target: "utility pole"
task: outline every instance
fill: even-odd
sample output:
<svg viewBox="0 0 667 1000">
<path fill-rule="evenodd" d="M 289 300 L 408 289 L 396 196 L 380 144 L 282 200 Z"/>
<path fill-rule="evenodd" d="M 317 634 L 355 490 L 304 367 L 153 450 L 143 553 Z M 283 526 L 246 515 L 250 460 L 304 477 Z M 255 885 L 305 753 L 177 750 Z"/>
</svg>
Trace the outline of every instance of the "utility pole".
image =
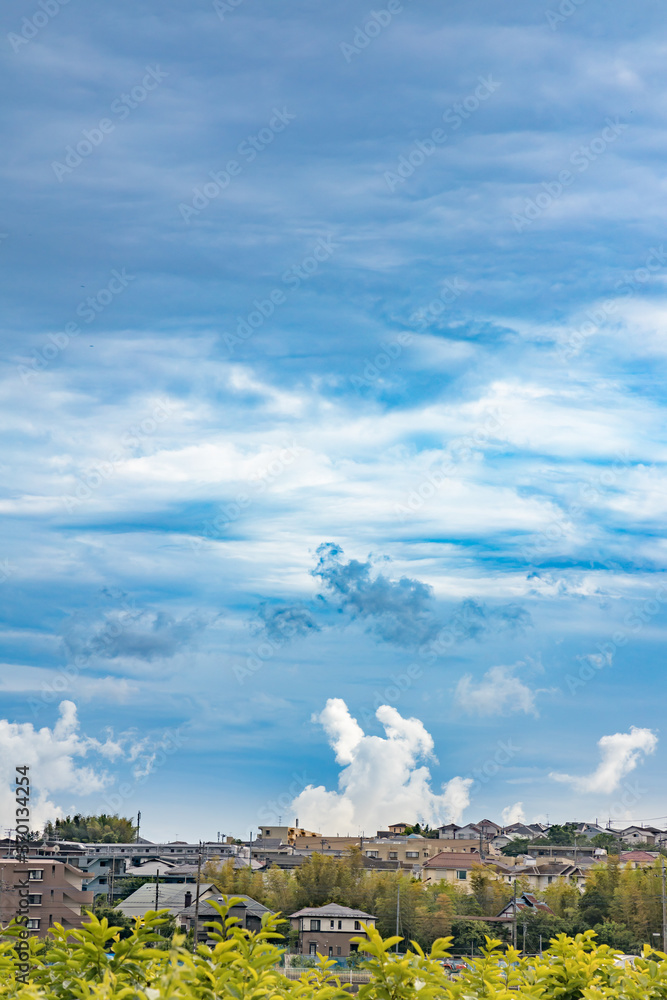
<svg viewBox="0 0 667 1000">
<path fill-rule="evenodd" d="M 141 817 L 141 811 L 138 811 L 137 818 L 137 828 L 136 839 L 135 841 L 138 845 L 139 839 L 139 833 Z"/>
<path fill-rule="evenodd" d="M 160 871 L 158 868 L 156 872 L 155 893 L 155 910 L 157 911 L 159 908 L 159 879 Z"/>
<path fill-rule="evenodd" d="M 517 908 L 516 885 L 516 877 L 513 883 L 513 912 L 512 935 L 512 943 L 514 948 L 516 949 L 517 943 Z"/>
<path fill-rule="evenodd" d="M 252 870 L 252 850 L 253 834 L 251 829 L 250 833 L 249 850 L 249 863 L 248 867 Z"/>
<path fill-rule="evenodd" d="M 195 903 L 194 933 L 193 938 L 193 954 L 196 953 L 198 935 L 199 913 L 199 902 L 200 888 L 201 866 L 202 859 L 201 848 L 201 841 L 198 857 L 197 882 L 197 887 Z"/>
<path fill-rule="evenodd" d="M 665 859 L 663 855 L 661 858 L 661 868 L 662 922 L 663 953 L 667 953 L 667 905 L 666 878 Z"/>
<path fill-rule="evenodd" d="M 396 936 L 400 935 L 399 934 L 400 914 L 400 876 L 399 874 L 397 893 L 396 923 Z M 398 952 L 398 940 L 395 946 L 395 951 Z"/>
</svg>

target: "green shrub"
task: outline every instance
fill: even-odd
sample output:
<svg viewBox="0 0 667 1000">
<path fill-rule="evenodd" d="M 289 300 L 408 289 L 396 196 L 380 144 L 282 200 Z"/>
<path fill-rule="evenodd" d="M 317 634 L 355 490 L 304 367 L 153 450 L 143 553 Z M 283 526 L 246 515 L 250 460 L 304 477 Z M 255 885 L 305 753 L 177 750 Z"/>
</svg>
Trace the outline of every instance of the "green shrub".
<svg viewBox="0 0 667 1000">
<path fill-rule="evenodd" d="M 336 1000 L 351 996 L 344 983 L 350 974 L 336 969 L 334 961 L 322 958 L 297 981 L 288 980 L 280 966 L 282 950 L 277 946 L 279 915 L 266 915 L 261 931 L 250 932 L 238 926 L 237 918 L 228 917 L 234 898 L 223 904 L 213 903 L 223 922 L 207 924 L 210 943 L 198 945 L 194 955 L 183 934 L 174 934 L 168 948 L 160 934 L 171 926 L 167 910 L 151 912 L 136 921 L 129 937 L 121 937 L 121 929 L 91 914 L 81 930 L 64 930 L 59 924 L 52 928 L 50 945 L 34 937 L 27 940 L 29 972 L 24 983 L 17 976 L 17 945 L 25 931 L 14 923 L 0 933 L 0 1000 L 215 1000 L 228 997 L 237 1000 Z M 503 949 L 499 941 L 487 938 L 481 954 L 461 974 L 453 978 L 440 964 L 449 953 L 452 938 L 437 939 L 428 955 L 415 943 L 403 954 L 392 950 L 401 938 L 383 939 L 375 928 L 365 927 L 367 936 L 353 939 L 365 956 L 362 966 L 368 971 L 370 981 L 360 986 L 358 1000 L 475 1000 L 480 997 L 495 1000 L 648 1000 L 667 997 L 667 956 L 645 950 L 634 966 L 620 964 L 610 945 L 596 943 L 593 930 L 571 937 L 559 934 L 541 958 L 526 958 L 512 948 Z"/>
</svg>

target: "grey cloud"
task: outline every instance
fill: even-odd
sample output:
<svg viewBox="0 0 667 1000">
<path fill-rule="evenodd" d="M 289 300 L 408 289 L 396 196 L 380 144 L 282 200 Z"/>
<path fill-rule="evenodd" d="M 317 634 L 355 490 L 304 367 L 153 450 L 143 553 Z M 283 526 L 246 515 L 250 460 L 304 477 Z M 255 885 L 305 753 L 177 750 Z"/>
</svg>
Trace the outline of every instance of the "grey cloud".
<svg viewBox="0 0 667 1000">
<path fill-rule="evenodd" d="M 137 658 L 149 662 L 159 658 L 169 658 L 191 643 L 195 635 L 206 627 L 207 623 L 200 615 L 192 614 L 178 620 L 165 612 L 147 608 L 133 608 L 126 601 L 121 608 L 115 608 L 94 616 L 75 616 L 66 623 L 63 638 L 63 645 L 69 658 L 80 656 L 113 660 L 125 657 Z"/>
<path fill-rule="evenodd" d="M 259 622 L 255 623 L 256 631 L 265 635 L 274 642 L 282 643 L 298 636 L 304 636 L 321 630 L 308 609 L 302 605 L 289 605 L 275 606 L 265 603 L 260 606 L 258 613 Z"/>
</svg>

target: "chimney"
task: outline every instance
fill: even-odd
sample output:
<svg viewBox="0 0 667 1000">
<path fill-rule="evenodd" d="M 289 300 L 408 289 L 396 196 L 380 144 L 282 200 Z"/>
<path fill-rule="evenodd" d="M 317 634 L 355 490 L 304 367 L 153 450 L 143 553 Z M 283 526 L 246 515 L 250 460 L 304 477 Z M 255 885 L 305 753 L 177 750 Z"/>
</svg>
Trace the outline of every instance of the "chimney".
<svg viewBox="0 0 667 1000">
<path fill-rule="evenodd" d="M 185 904 L 184 904 L 186 909 L 190 907 L 192 903 L 192 892 L 188 890 L 185 894 Z"/>
</svg>

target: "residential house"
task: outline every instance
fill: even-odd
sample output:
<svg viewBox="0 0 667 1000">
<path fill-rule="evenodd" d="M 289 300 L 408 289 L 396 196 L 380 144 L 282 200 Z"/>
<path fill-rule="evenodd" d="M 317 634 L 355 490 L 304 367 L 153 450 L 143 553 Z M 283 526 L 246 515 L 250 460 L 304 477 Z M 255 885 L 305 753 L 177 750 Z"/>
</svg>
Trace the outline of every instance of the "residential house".
<svg viewBox="0 0 667 1000">
<path fill-rule="evenodd" d="M 555 882 L 565 880 L 575 885 L 583 892 L 590 866 L 567 863 L 551 862 L 538 864 L 531 860 L 523 864 L 517 864 L 513 866 L 497 864 L 494 865 L 499 880 L 511 885 L 519 878 L 530 885 L 531 890 L 542 891 Z"/>
<path fill-rule="evenodd" d="M 482 863 L 479 853 L 472 852 L 466 853 L 458 853 L 451 851 L 444 851 L 425 861 L 422 867 L 422 881 L 429 883 L 436 883 L 445 881 L 463 888 L 466 892 L 471 893 L 472 889 L 471 875 L 474 868 L 479 867 Z"/>
<path fill-rule="evenodd" d="M 307 830 L 298 826 L 283 826 L 274 825 L 267 827 L 261 827 L 257 835 L 258 839 L 262 841 L 272 840 L 276 840 L 287 845 L 294 846 L 297 837 L 318 838 L 322 836 L 318 833 Z"/>
<path fill-rule="evenodd" d="M 624 852 L 620 854 L 620 864 L 625 865 L 629 865 L 634 869 L 653 865 L 654 861 L 661 855 L 657 852 L 651 852 L 640 850 Z"/>
<path fill-rule="evenodd" d="M 652 845 L 655 843 L 656 835 L 660 835 L 663 832 L 653 827 L 630 826 L 620 831 L 606 831 L 614 833 L 622 842 L 630 844 L 643 843 Z"/>
<path fill-rule="evenodd" d="M 408 827 L 408 824 L 404 823 L 397 823 L 389 826 L 389 832 L 394 835 L 403 835 Z"/>
<path fill-rule="evenodd" d="M 314 956 L 318 954 L 334 958 L 347 957 L 352 952 L 357 950 L 357 946 L 351 939 L 364 934 L 362 923 L 375 927 L 376 917 L 361 910 L 352 909 L 338 904 L 331 903 L 321 907 L 305 908 L 290 915 L 291 924 L 299 932 L 298 945 L 298 953 Z"/>
<path fill-rule="evenodd" d="M 27 898 L 27 930 L 36 936 L 45 937 L 50 927 L 59 922 L 67 930 L 79 929 L 82 925 L 86 909 L 92 909 L 94 899 L 93 892 L 84 890 L 82 886 L 85 876 L 79 869 L 66 863 L 47 860 L 21 862 L 11 859 L 0 860 L 0 924 L 5 925 L 18 915 L 20 900 Z"/>
<path fill-rule="evenodd" d="M 126 898 L 117 904 L 117 908 L 128 917 L 143 917 L 147 912 L 162 909 L 168 909 L 171 915 L 176 916 L 190 907 L 195 897 L 197 886 L 182 884 L 168 884 L 160 883 L 147 883 L 137 889 Z M 200 903 L 213 897 L 218 898 L 219 890 L 215 884 L 210 882 L 199 883 L 199 897 Z"/>
<path fill-rule="evenodd" d="M 456 823 L 449 823 L 438 828 L 438 837 L 441 839 L 456 839 L 456 835 L 460 828 Z"/>
<path fill-rule="evenodd" d="M 257 931 L 261 930 L 263 916 L 273 912 L 252 898 L 246 895 L 233 897 L 237 901 L 228 911 L 227 916 L 238 918 L 235 926 L 244 928 L 251 931 Z M 222 918 L 213 903 L 222 904 L 226 901 L 224 896 L 216 896 L 199 902 L 197 940 L 203 942 L 210 938 L 211 933 L 222 930 Z M 197 909 L 192 892 L 187 905 L 177 914 L 177 920 L 182 931 L 186 933 L 194 928 L 195 918 Z M 205 925 L 211 922 L 218 924 L 218 928 L 212 928 Z"/>
<path fill-rule="evenodd" d="M 500 826 L 487 819 L 485 819 L 475 824 L 485 840 L 491 840 L 503 832 L 503 828 Z"/>
</svg>

